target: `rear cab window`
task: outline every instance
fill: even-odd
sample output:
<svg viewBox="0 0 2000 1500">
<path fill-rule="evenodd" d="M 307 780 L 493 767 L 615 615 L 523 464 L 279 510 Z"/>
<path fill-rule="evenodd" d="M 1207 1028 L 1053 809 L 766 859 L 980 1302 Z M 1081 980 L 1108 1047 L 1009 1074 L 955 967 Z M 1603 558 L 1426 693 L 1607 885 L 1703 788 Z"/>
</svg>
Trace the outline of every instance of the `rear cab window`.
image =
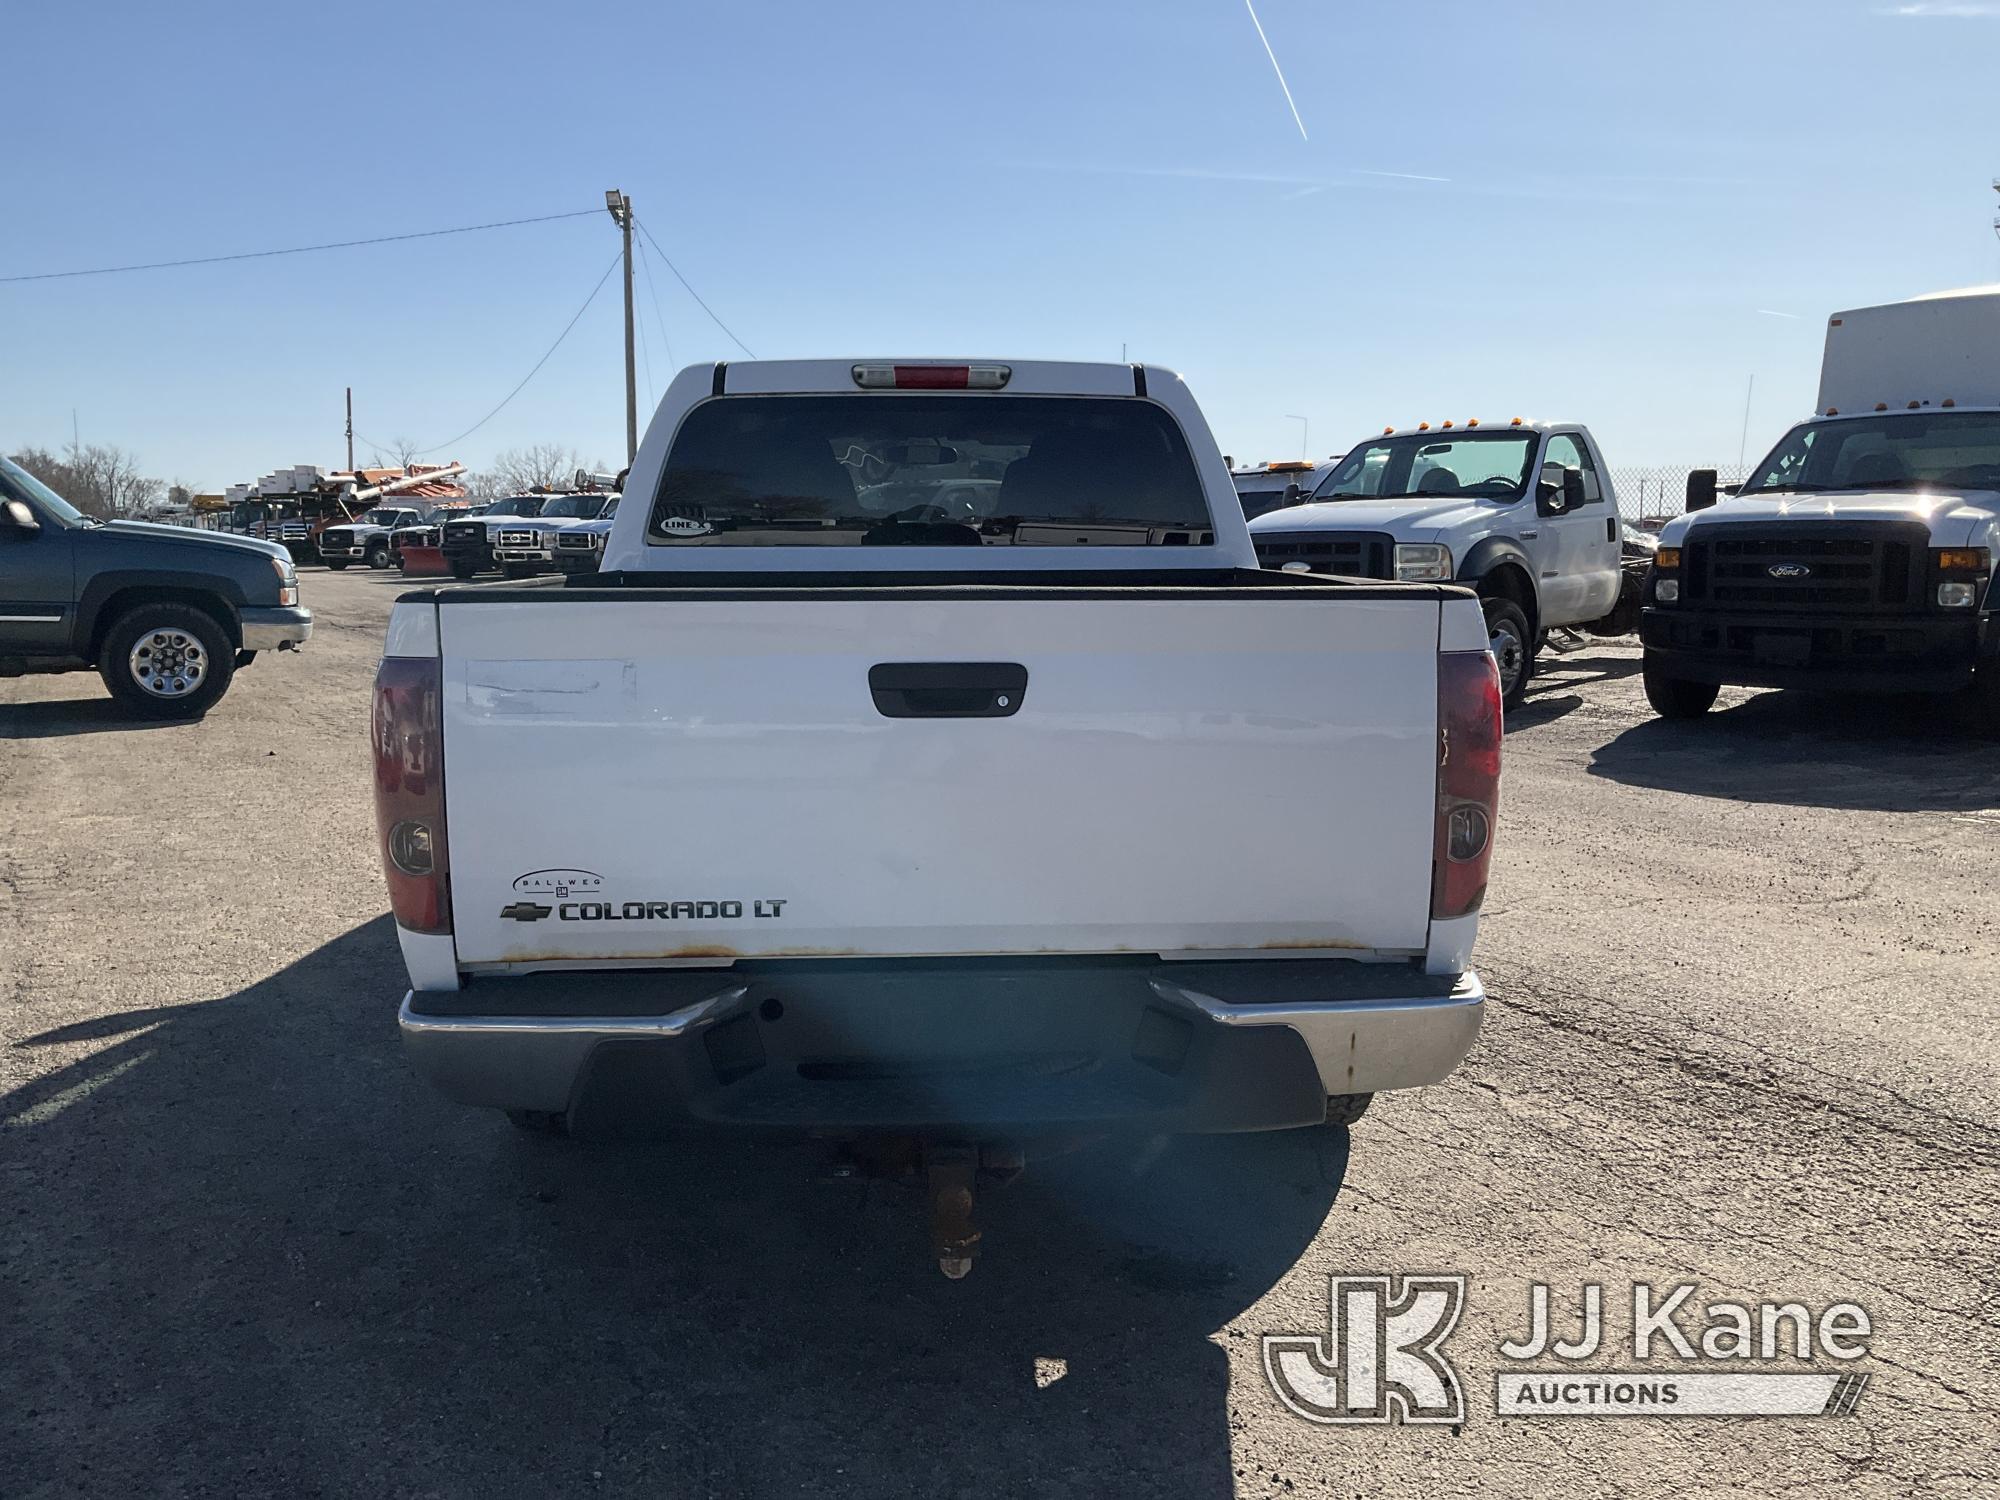
<svg viewBox="0 0 2000 1500">
<path fill-rule="evenodd" d="M 653 546 L 1208 546 L 1215 542 L 1208 507 L 1188 442 L 1170 413 L 1150 401 L 1105 397 L 958 395 L 895 393 L 715 396 L 692 409 L 674 437 L 648 519 L 646 541 Z"/>
</svg>

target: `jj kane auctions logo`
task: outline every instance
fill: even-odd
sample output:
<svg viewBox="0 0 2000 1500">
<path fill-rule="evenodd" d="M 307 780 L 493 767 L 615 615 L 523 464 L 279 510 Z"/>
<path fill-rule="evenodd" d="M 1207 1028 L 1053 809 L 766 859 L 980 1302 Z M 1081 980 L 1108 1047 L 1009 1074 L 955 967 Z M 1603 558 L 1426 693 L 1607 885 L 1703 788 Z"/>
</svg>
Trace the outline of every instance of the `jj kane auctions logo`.
<svg viewBox="0 0 2000 1500">
<path fill-rule="evenodd" d="M 1864 1372 L 1769 1368 L 1778 1360 L 1854 1362 L 1866 1354 L 1873 1327 L 1867 1311 L 1853 1302 L 1834 1302 L 1817 1313 L 1800 1302 L 1693 1302 L 1697 1287 L 1686 1283 L 1659 1291 L 1644 1282 L 1632 1286 L 1628 1358 L 1641 1369 L 1577 1369 L 1576 1364 L 1609 1350 L 1603 1286 L 1591 1282 L 1580 1288 L 1574 1337 L 1565 1337 L 1548 1284 L 1530 1285 L 1527 1329 L 1497 1346 L 1503 1366 L 1496 1377 L 1495 1412 L 1502 1417 L 1646 1416 L 1844 1416 L 1855 1412 L 1870 1377 Z M 1329 1323 L 1325 1333 L 1270 1335 L 1262 1339 L 1264 1370 L 1277 1397 L 1292 1413 L 1317 1424 L 1457 1424 L 1466 1416 L 1460 1373 L 1442 1349 L 1465 1311 L 1468 1278 L 1463 1275 L 1336 1275 L 1329 1279 Z M 1686 1369 L 1695 1359 L 1735 1368 Z"/>
</svg>

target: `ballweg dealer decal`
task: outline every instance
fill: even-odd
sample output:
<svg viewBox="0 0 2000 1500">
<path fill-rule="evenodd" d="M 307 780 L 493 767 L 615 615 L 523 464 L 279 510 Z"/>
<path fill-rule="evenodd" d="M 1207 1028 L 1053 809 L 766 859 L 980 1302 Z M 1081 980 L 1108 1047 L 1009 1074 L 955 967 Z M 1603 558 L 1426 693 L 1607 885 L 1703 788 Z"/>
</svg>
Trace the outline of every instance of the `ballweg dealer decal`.
<svg viewBox="0 0 2000 1500">
<path fill-rule="evenodd" d="M 551 868 L 529 872 L 516 878 L 512 884 L 514 890 L 525 895 L 566 898 L 575 893 L 593 894 L 602 890 L 604 883 L 603 876 L 586 870 L 563 868 Z"/>
<path fill-rule="evenodd" d="M 790 898 L 768 898 L 749 901 L 725 899 L 653 901 L 567 900 L 568 896 L 601 893 L 605 878 L 592 872 L 573 869 L 552 869 L 529 872 L 512 882 L 517 892 L 554 899 L 554 906 L 533 899 L 513 902 L 499 910 L 501 919 L 532 923 L 552 916 L 561 921 L 590 922 L 707 921 L 780 918 Z"/>
</svg>

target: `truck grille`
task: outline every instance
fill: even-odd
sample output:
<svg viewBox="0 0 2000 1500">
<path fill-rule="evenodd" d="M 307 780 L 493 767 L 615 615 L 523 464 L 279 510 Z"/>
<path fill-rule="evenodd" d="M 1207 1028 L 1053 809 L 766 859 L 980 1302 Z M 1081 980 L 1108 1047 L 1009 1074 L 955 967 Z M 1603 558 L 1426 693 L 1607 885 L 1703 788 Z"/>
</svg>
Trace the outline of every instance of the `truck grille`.
<svg viewBox="0 0 2000 1500">
<path fill-rule="evenodd" d="M 279 535 L 282 540 L 303 542 L 309 539 L 311 533 L 308 524 L 301 522 L 285 522 L 279 527 Z"/>
<path fill-rule="evenodd" d="M 350 547 L 352 543 L 352 534 L 345 531 L 336 531 L 331 530 L 320 533 L 319 545 L 325 549 Z"/>
<path fill-rule="evenodd" d="M 540 545 L 539 534 L 532 530 L 503 530 L 498 533 L 497 542 L 499 546 L 514 548 L 534 548 Z"/>
<path fill-rule="evenodd" d="M 1292 563 L 1305 563 L 1309 572 L 1354 577 L 1384 579 L 1393 577 L 1393 539 L 1387 533 L 1302 531 L 1253 533 L 1253 541 L 1261 568 L 1279 570 Z"/>
<path fill-rule="evenodd" d="M 477 521 L 447 523 L 443 529 L 443 541 L 447 544 L 481 544 L 486 540 L 484 523 Z"/>
<path fill-rule="evenodd" d="M 1921 610 L 1924 602 L 1924 571 L 1928 565 L 1928 533 L 1923 526 L 1892 522 L 1809 522 L 1727 524 L 1706 529 L 1696 525 L 1684 544 L 1684 601 L 1736 609 L 1871 611 Z"/>
<path fill-rule="evenodd" d="M 579 551 L 593 551 L 601 542 L 600 536 L 594 533 L 583 533 L 558 533 L 555 540 L 555 546 L 558 550 Z"/>
</svg>

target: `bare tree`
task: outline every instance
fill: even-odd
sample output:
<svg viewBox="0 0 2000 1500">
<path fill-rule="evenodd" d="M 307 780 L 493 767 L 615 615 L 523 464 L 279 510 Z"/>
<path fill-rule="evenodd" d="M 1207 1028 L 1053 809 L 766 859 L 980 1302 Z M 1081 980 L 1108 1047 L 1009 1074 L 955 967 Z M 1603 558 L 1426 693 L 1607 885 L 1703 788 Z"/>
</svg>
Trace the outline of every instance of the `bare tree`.
<svg viewBox="0 0 2000 1500">
<path fill-rule="evenodd" d="M 576 449 L 554 443 L 544 443 L 522 448 L 509 449 L 497 455 L 468 480 L 468 488 L 480 498 L 498 498 L 538 489 L 565 490 L 571 487 L 576 472 L 584 466 Z"/>
<path fill-rule="evenodd" d="M 46 449 L 30 448 L 15 455 L 14 461 L 85 513 L 106 519 L 139 514 L 162 499 L 166 488 L 161 480 L 140 474 L 136 456 L 111 444 L 69 449 L 62 457 Z"/>
<path fill-rule="evenodd" d="M 382 447 L 375 447 L 370 450 L 376 467 L 397 467 L 406 470 L 419 455 L 418 447 L 413 440 L 398 436 Z"/>
</svg>

